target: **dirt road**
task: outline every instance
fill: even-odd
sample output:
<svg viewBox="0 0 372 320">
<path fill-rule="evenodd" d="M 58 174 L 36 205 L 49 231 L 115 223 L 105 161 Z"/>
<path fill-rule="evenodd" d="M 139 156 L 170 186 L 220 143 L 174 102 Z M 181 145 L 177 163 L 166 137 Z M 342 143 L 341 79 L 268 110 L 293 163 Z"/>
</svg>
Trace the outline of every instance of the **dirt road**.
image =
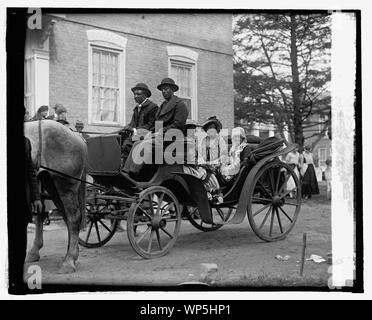
<svg viewBox="0 0 372 320">
<path fill-rule="evenodd" d="M 187 221 L 182 221 L 181 231 L 176 243 L 171 252 L 163 257 L 150 260 L 146 260 L 137 255 L 132 249 L 128 241 L 126 232 L 116 233 L 109 243 L 99 249 L 88 249 L 81 247 L 78 263 L 78 271 L 73 274 L 57 274 L 58 269 L 66 251 L 67 241 L 67 230 L 62 222 L 53 222 L 44 233 L 44 247 L 41 252 L 41 260 L 36 264 L 40 266 L 42 271 L 43 283 L 125 285 L 153 285 L 160 286 L 167 285 L 174 286 L 185 281 L 197 281 L 201 279 L 201 263 L 215 263 L 219 267 L 215 285 L 222 286 L 254 286 L 277 285 L 282 286 L 311 285 L 326 286 L 329 275 L 327 262 L 318 264 L 312 261 L 306 261 L 304 278 L 299 277 L 301 250 L 303 233 L 306 232 L 308 241 L 306 256 L 316 254 L 324 257 L 331 249 L 331 202 L 325 199 L 324 191 L 322 186 L 322 194 L 314 197 L 310 200 L 304 200 L 301 212 L 295 227 L 285 240 L 268 243 L 257 238 L 251 229 L 247 219 L 240 225 L 227 225 L 217 231 L 205 233 L 196 229 Z M 290 255 L 289 261 L 281 261 L 274 259 L 276 255 Z M 28 247 L 32 245 L 33 235 L 32 228 L 29 228 L 28 239 Z"/>
</svg>

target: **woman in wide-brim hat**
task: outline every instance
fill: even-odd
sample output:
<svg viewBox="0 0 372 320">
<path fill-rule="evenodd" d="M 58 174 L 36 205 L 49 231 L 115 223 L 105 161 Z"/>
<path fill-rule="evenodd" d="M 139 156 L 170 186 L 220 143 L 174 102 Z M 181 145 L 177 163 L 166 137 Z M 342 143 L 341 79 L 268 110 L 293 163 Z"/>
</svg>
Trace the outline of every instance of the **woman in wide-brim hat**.
<svg viewBox="0 0 372 320">
<path fill-rule="evenodd" d="M 219 133 L 222 128 L 222 124 L 221 123 L 217 118 L 216 116 L 213 116 L 209 118 L 208 119 L 202 126 L 203 129 L 206 133 L 210 127 L 213 126 L 214 126 L 218 133 Z"/>
<path fill-rule="evenodd" d="M 172 88 L 173 92 L 175 92 L 179 90 L 179 89 L 178 85 L 176 85 L 174 80 L 170 78 L 164 78 L 158 86 L 157 85 L 158 90 L 160 90 L 161 91 L 164 86 L 168 86 Z"/>
<path fill-rule="evenodd" d="M 148 87 L 145 83 L 139 83 L 137 84 L 136 85 L 136 86 L 131 88 L 131 91 L 134 92 L 136 90 L 141 90 L 145 92 L 148 99 L 152 94 Z"/>
</svg>

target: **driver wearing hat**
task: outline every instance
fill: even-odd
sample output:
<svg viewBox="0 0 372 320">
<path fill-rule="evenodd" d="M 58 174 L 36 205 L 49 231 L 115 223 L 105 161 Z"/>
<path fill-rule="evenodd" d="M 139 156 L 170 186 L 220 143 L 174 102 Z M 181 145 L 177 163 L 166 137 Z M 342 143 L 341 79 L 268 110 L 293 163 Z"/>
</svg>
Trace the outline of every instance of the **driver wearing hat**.
<svg viewBox="0 0 372 320">
<path fill-rule="evenodd" d="M 148 99 L 152 94 L 147 85 L 143 83 L 139 83 L 131 89 L 133 93 L 136 104 L 133 110 L 132 118 L 129 124 L 123 128 L 120 132 L 124 137 L 124 141 L 122 145 L 122 155 L 123 163 L 125 163 L 128 157 L 134 143 L 132 134 L 136 135 L 138 131 L 143 131 L 142 137 L 146 132 L 144 131 L 153 131 L 154 127 L 155 117 L 158 107 L 155 103 Z"/>
</svg>

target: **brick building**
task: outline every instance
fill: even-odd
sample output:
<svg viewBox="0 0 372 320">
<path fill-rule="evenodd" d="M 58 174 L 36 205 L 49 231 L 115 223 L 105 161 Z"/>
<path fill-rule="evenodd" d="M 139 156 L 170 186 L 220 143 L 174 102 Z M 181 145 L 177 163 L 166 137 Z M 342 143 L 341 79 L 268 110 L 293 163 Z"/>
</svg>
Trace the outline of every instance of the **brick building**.
<svg viewBox="0 0 372 320">
<path fill-rule="evenodd" d="M 52 107 L 57 103 L 62 103 L 68 110 L 68 119 L 73 127 L 77 119 L 84 122 L 86 131 L 103 132 L 113 132 L 129 122 L 135 104 L 130 88 L 139 82 L 147 82 L 152 92 L 151 99 L 159 105 L 163 100 L 161 92 L 156 89 L 162 78 L 171 76 L 181 88 L 176 94 L 185 99 L 190 111 L 190 117 L 201 122 L 211 115 L 217 115 L 225 127 L 233 127 L 233 87 L 232 18 L 231 14 L 153 13 L 90 13 L 84 14 L 68 13 L 66 14 L 46 14 L 42 16 L 42 29 L 27 30 L 25 53 L 25 105 L 31 116 L 43 104 L 48 105 L 52 114 Z"/>
</svg>

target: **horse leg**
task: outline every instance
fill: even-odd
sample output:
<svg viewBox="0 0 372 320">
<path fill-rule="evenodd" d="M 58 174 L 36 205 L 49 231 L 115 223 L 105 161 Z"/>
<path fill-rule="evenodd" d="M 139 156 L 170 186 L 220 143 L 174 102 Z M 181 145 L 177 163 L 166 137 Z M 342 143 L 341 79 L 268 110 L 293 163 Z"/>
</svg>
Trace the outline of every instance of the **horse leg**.
<svg viewBox="0 0 372 320">
<path fill-rule="evenodd" d="M 40 260 L 40 256 L 39 252 L 42 247 L 43 247 L 43 225 L 44 215 L 42 214 L 38 214 L 35 218 L 35 236 L 32 248 L 30 250 L 27 255 L 26 259 L 26 263 L 35 262 Z"/>
<path fill-rule="evenodd" d="M 76 271 L 76 262 L 78 258 L 79 252 L 78 239 L 80 227 L 81 219 L 81 214 L 79 206 L 78 197 L 76 193 L 70 191 L 65 195 L 61 195 L 61 200 L 63 201 L 65 210 L 65 221 L 67 226 L 68 232 L 68 243 L 67 252 L 61 267 L 58 273 L 72 273 Z"/>
</svg>

